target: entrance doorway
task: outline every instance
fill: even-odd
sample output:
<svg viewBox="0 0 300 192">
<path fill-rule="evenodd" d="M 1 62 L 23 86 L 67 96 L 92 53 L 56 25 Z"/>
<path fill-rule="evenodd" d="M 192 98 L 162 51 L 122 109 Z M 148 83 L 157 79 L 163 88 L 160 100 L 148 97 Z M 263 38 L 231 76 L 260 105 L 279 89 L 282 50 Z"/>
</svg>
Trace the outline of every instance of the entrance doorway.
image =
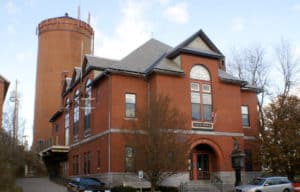
<svg viewBox="0 0 300 192">
<path fill-rule="evenodd" d="M 211 178 L 212 173 L 217 171 L 217 158 L 216 154 L 213 149 L 213 148 L 206 144 L 200 144 L 195 147 L 194 148 L 191 153 L 191 170 L 190 174 L 191 180 L 210 180 Z"/>
<path fill-rule="evenodd" d="M 197 155 L 197 163 L 198 175 L 198 179 L 210 179 L 209 164 L 209 154 L 201 154 L 201 153 Z"/>
</svg>

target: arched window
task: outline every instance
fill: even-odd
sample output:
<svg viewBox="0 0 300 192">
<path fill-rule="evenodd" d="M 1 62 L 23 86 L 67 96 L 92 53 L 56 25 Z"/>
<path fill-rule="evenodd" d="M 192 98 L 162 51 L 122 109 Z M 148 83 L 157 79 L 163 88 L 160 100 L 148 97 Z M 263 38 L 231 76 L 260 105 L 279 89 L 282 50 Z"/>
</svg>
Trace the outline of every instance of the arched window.
<svg viewBox="0 0 300 192">
<path fill-rule="evenodd" d="M 90 83 L 91 85 L 91 81 L 89 78 L 86 82 L 85 87 L 85 105 L 84 109 L 85 117 L 85 127 L 84 125 L 85 136 L 89 136 L 90 135 L 91 123 L 91 113 L 92 107 L 91 103 L 92 99 L 92 91 Z"/>
<path fill-rule="evenodd" d="M 74 136 L 74 140 L 76 141 L 78 140 L 79 124 L 79 118 L 80 102 L 80 91 L 78 90 L 75 91 L 74 100 L 74 114 L 73 118 L 74 122 L 73 132 Z"/>
<path fill-rule="evenodd" d="M 192 120 L 201 121 L 212 121 L 212 105 L 211 84 L 211 79 L 209 71 L 203 66 L 201 65 L 196 65 L 194 66 L 193 66 L 190 72 L 191 90 L 191 100 L 192 116 Z"/>
<path fill-rule="evenodd" d="M 207 69 L 201 65 L 196 65 L 193 67 L 192 68 L 190 72 L 190 78 L 193 79 L 197 80 L 210 81 L 210 75 Z"/>
<path fill-rule="evenodd" d="M 70 119 L 70 99 L 68 99 L 70 98 L 66 99 L 65 110 L 65 145 L 69 145 L 69 135 Z"/>
</svg>

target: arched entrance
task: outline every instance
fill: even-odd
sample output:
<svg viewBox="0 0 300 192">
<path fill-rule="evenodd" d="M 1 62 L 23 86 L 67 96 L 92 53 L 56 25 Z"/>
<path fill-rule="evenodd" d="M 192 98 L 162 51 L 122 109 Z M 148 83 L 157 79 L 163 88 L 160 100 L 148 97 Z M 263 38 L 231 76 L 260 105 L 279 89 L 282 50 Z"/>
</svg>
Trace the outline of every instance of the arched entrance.
<svg viewBox="0 0 300 192">
<path fill-rule="evenodd" d="M 198 143 L 198 144 L 194 146 L 191 150 L 190 157 L 191 166 L 190 173 L 190 179 L 193 180 L 209 180 L 213 178 L 213 174 L 219 171 L 219 161 L 220 156 L 219 152 L 214 149 L 210 144 L 206 143 Z"/>
</svg>

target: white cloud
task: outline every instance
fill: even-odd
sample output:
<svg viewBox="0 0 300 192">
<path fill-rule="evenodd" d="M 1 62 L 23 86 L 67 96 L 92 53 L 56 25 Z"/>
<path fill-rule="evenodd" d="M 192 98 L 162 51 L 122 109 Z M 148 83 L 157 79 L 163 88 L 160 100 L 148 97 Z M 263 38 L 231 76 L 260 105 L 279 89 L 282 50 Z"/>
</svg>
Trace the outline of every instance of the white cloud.
<svg viewBox="0 0 300 192">
<path fill-rule="evenodd" d="M 10 0 L 6 3 L 5 8 L 8 14 L 12 15 L 12 14 L 16 13 L 16 7 L 14 3 L 12 3 L 14 2 Z"/>
<path fill-rule="evenodd" d="M 233 19 L 232 22 L 231 30 L 234 32 L 240 32 L 244 30 L 244 19 L 240 17 L 237 17 Z"/>
<path fill-rule="evenodd" d="M 187 22 L 189 18 L 188 7 L 186 2 L 180 2 L 172 6 L 170 6 L 165 10 L 164 14 L 167 18 L 170 21 L 174 22 L 178 24 L 183 24 Z"/>
<path fill-rule="evenodd" d="M 122 16 L 119 18 L 122 18 L 119 23 L 115 28 L 114 33 L 109 35 L 106 35 L 96 28 L 95 31 L 96 36 L 95 47 L 95 54 L 101 56 L 110 58 L 121 59 L 147 40 L 151 38 L 151 25 L 144 17 L 144 12 L 145 8 L 143 4 L 138 1 L 128 0 L 125 4 L 121 11 Z"/>
</svg>

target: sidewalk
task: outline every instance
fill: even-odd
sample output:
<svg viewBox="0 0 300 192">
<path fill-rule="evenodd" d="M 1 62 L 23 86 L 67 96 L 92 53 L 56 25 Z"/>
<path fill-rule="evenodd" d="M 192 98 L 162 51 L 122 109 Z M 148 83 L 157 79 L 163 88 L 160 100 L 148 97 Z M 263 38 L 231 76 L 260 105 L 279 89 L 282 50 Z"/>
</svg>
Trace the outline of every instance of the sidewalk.
<svg viewBox="0 0 300 192">
<path fill-rule="evenodd" d="M 48 177 L 47 179 L 46 177 L 44 178 L 27 178 L 17 179 L 16 184 L 21 187 L 22 187 L 23 191 L 24 192 L 67 192 L 67 191 L 66 187 L 56 184 L 50 181 Z"/>
</svg>

